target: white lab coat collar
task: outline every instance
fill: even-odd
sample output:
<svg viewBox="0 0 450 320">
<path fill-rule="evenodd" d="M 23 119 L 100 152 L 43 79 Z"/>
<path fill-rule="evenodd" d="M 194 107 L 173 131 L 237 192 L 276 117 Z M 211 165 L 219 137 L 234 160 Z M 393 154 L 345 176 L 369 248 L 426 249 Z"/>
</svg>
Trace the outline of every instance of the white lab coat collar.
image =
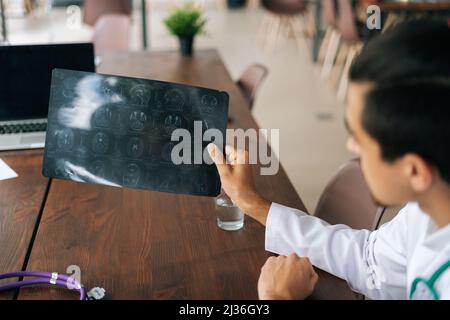
<svg viewBox="0 0 450 320">
<path fill-rule="evenodd" d="M 442 228 L 438 228 L 429 215 L 421 211 L 421 214 L 426 216 L 429 221 L 422 239 L 418 241 L 417 246 L 413 252 L 408 269 L 408 292 L 410 291 L 411 287 L 410 287 L 415 278 L 420 277 L 427 278 L 431 277 L 440 266 L 449 260 L 450 256 L 450 224 Z M 409 233 L 411 237 L 413 233 Z M 421 209 L 417 206 L 419 210 Z"/>
</svg>

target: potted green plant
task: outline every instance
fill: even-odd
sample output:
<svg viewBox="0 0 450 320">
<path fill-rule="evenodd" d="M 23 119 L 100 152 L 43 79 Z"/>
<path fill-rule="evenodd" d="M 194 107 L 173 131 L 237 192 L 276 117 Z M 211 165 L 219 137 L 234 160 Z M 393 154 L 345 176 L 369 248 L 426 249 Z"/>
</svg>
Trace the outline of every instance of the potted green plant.
<svg viewBox="0 0 450 320">
<path fill-rule="evenodd" d="M 175 8 L 164 21 L 165 25 L 171 33 L 179 38 L 181 53 L 186 56 L 192 55 L 194 38 L 196 35 L 204 32 L 204 27 L 206 23 L 206 19 L 204 18 L 202 10 L 191 3 L 188 3 L 183 6 Z"/>
<path fill-rule="evenodd" d="M 228 7 L 231 9 L 241 8 L 241 7 L 245 6 L 246 2 L 246 0 L 227 0 Z"/>
</svg>

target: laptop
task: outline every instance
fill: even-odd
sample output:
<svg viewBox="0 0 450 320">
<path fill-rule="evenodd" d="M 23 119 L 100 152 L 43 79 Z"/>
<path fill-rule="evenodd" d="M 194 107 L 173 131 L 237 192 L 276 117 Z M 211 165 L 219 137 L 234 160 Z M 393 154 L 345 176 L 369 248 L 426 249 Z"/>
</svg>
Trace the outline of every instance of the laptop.
<svg viewBox="0 0 450 320">
<path fill-rule="evenodd" d="M 90 72 L 95 72 L 94 53 L 93 43 L 78 43 L 72 44 L 27 45 L 13 46 L 0 46 L 0 150 L 7 150 L 43 148 L 45 144 L 49 100 L 52 70 L 56 68 L 62 68 Z"/>
</svg>

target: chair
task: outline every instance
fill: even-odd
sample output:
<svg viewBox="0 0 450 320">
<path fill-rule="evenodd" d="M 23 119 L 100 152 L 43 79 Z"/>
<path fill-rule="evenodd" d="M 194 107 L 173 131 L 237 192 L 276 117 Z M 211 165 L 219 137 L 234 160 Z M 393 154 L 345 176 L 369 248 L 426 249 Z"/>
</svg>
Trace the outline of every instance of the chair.
<svg viewBox="0 0 450 320">
<path fill-rule="evenodd" d="M 268 73 L 267 68 L 262 65 L 258 64 L 253 64 L 247 68 L 243 73 L 237 82 L 238 87 L 240 88 L 244 96 L 247 100 L 249 105 L 250 110 L 252 110 L 256 94 L 260 86 L 266 77 Z"/>
<path fill-rule="evenodd" d="M 324 23 L 327 27 L 326 32 L 319 53 L 319 57 L 323 56 L 325 49 L 326 51 L 322 68 L 321 73 L 321 78 L 324 79 L 328 77 L 331 73 L 333 66 L 339 47 L 341 40 L 341 34 L 337 31 L 338 11 L 337 0 L 322 0 L 321 7 L 322 5 L 322 14 Z"/>
<path fill-rule="evenodd" d="M 364 178 L 358 160 L 350 160 L 341 167 L 323 191 L 315 211 L 314 215 L 331 224 L 343 224 L 355 229 L 363 229 L 374 230 L 378 228 L 385 209 L 384 207 L 380 207 L 374 202 Z"/>
<path fill-rule="evenodd" d="M 308 45 L 305 39 L 307 26 L 304 20 L 307 18 L 307 1 L 303 0 L 262 0 L 261 4 L 267 11 L 258 33 L 257 40 L 264 48 L 268 46 L 272 49 L 276 46 L 279 36 L 283 34 L 286 38 L 292 35 L 300 48 L 302 41 L 307 48 Z"/>
<path fill-rule="evenodd" d="M 354 159 L 349 161 L 342 166 L 324 189 L 317 205 L 314 216 L 315 216 L 331 224 L 343 224 L 355 229 L 365 229 L 373 231 L 379 227 L 386 208 L 378 206 L 374 201 L 371 195 L 361 170 L 359 160 Z M 362 294 L 354 293 L 356 299 L 361 300 L 366 299 Z"/>
<path fill-rule="evenodd" d="M 89 25 L 94 26 L 99 18 L 103 15 L 108 14 L 120 14 L 131 15 L 131 0 L 84 0 L 84 23 Z"/>
<path fill-rule="evenodd" d="M 96 56 L 100 56 L 107 52 L 122 50 L 128 50 L 130 41 L 131 18 L 127 15 L 117 14 L 108 14 L 102 16 L 97 22 L 94 27 L 93 40 Z"/>
<path fill-rule="evenodd" d="M 353 61 L 362 48 L 363 45 L 361 41 L 361 37 L 353 7 L 350 0 L 338 0 L 339 17 L 337 23 L 338 28 L 345 43 L 348 47 L 347 55 L 337 93 L 337 96 L 340 101 L 344 101 L 346 97 L 348 86 L 348 74 Z"/>
</svg>

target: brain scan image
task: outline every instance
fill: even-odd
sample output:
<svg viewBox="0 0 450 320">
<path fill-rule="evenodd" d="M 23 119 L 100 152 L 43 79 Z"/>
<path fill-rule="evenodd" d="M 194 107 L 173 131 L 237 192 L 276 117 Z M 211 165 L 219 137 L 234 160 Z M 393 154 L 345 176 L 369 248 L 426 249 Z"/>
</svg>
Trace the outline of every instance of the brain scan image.
<svg viewBox="0 0 450 320">
<path fill-rule="evenodd" d="M 182 121 L 182 120 L 181 116 L 177 115 L 169 115 L 165 117 L 165 119 L 164 124 L 167 126 L 181 127 Z"/>
<path fill-rule="evenodd" d="M 203 95 L 201 99 L 201 108 L 203 112 L 212 113 L 218 105 L 218 101 L 216 97 L 212 95 Z"/>
<path fill-rule="evenodd" d="M 111 86 L 106 85 L 104 87 L 103 85 L 102 92 L 103 94 L 110 97 L 114 95 L 115 94 L 113 88 L 109 87 Z"/>
<path fill-rule="evenodd" d="M 147 116 L 144 112 L 140 111 L 133 111 L 130 115 L 129 119 L 130 127 L 132 130 L 136 131 L 140 131 L 144 129 L 147 121 Z"/>
<path fill-rule="evenodd" d="M 108 151 L 109 145 L 109 139 L 108 135 L 102 132 L 100 132 L 95 134 L 92 140 L 92 148 L 95 153 L 100 154 L 104 154 Z"/>
<path fill-rule="evenodd" d="M 178 129 L 185 129 L 190 135 L 190 142 L 194 141 L 194 132 L 198 126 L 194 125 L 194 121 L 202 121 L 202 134 L 208 129 L 217 129 L 225 136 L 229 99 L 226 93 L 217 90 L 161 81 L 69 70 L 55 69 L 52 74 L 51 92 L 48 111 L 48 121 L 42 173 L 47 177 L 98 184 L 193 195 L 217 196 L 221 191 L 220 179 L 216 167 L 208 162 L 176 165 L 172 162 L 172 151 L 181 141 L 172 141 L 172 133 Z M 193 150 L 188 151 L 181 148 L 178 156 L 190 154 L 190 158 L 194 160 Z"/>
<path fill-rule="evenodd" d="M 165 107 L 172 110 L 176 110 L 181 111 L 183 108 L 185 101 L 184 102 L 184 97 L 182 92 L 176 89 L 171 89 L 165 93 L 164 98 Z"/>
<path fill-rule="evenodd" d="M 100 93 L 109 98 L 115 100 L 121 100 L 119 99 L 118 99 L 122 94 L 121 86 L 119 85 L 118 80 L 116 77 L 107 77 L 102 80 L 101 85 Z"/>
<path fill-rule="evenodd" d="M 144 151 L 144 147 L 145 143 L 144 142 L 141 138 L 137 137 L 133 137 L 128 141 L 127 146 L 127 154 L 128 156 L 133 158 L 137 158 L 143 155 Z"/>
<path fill-rule="evenodd" d="M 100 160 L 94 160 L 89 166 L 89 172 L 96 177 L 105 178 L 107 173 L 106 170 L 106 165 L 104 161 Z"/>
<path fill-rule="evenodd" d="M 57 143 L 58 148 L 64 151 L 71 151 L 74 146 L 75 142 L 75 137 L 74 133 L 71 129 L 65 128 L 59 131 L 58 131 L 56 135 Z"/>
<path fill-rule="evenodd" d="M 74 172 L 65 165 L 64 161 L 57 161 L 57 164 L 55 168 L 55 174 L 58 174 L 56 175 L 61 176 L 67 179 L 70 179 L 73 175 L 74 177 Z"/>
<path fill-rule="evenodd" d="M 130 104 L 138 106 L 146 106 L 149 104 L 151 97 L 151 89 L 147 86 L 140 84 L 132 87 L 130 91 Z"/>
<path fill-rule="evenodd" d="M 95 111 L 93 116 L 94 124 L 95 126 L 104 128 L 108 128 L 112 125 L 113 119 L 113 113 L 110 107 L 101 107 Z"/>
<path fill-rule="evenodd" d="M 75 154 L 76 158 L 80 160 L 82 160 L 88 157 L 89 155 L 89 150 L 85 146 L 81 145 L 76 149 Z"/>
<path fill-rule="evenodd" d="M 140 179 L 141 171 L 141 170 L 138 164 L 134 163 L 129 163 L 124 167 L 123 178 L 123 184 L 127 186 L 133 186 L 137 185 Z"/>
<path fill-rule="evenodd" d="M 165 117 L 164 124 L 164 129 L 166 133 L 166 134 L 171 135 L 174 130 L 182 127 L 182 117 L 178 115 L 168 115 Z"/>
</svg>

